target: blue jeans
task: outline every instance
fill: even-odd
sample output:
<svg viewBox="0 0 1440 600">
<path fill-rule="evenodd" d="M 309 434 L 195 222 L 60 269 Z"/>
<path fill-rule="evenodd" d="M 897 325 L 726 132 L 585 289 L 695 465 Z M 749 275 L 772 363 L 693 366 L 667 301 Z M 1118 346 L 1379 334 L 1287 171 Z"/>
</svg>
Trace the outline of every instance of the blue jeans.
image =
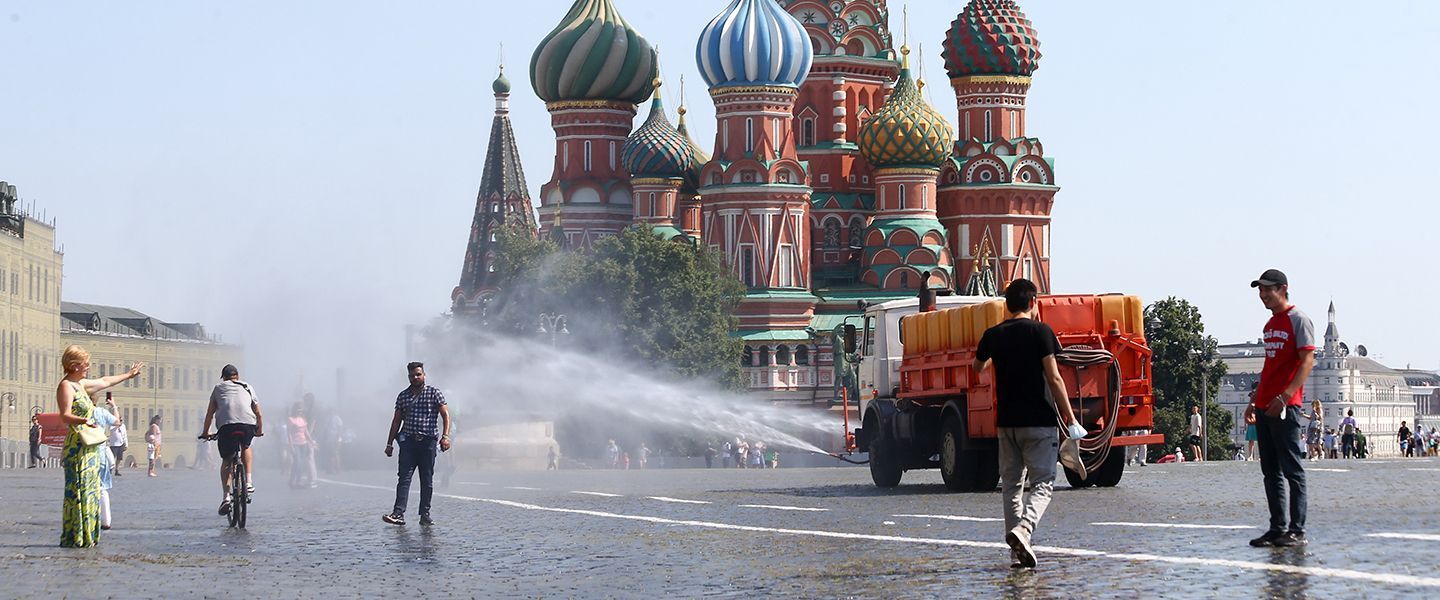
<svg viewBox="0 0 1440 600">
<path fill-rule="evenodd" d="M 1298 422 L 1299 407 L 1287 407 L 1285 418 L 1270 417 L 1262 412 L 1257 415 L 1257 442 L 1266 496 L 1270 514 L 1270 532 L 1282 532 L 1303 533 L 1306 519 L 1307 503 L 1306 480 L 1303 464 L 1300 436 L 1301 428 Z M 1287 481 L 1288 485 L 1288 523 L 1287 518 Z"/>
<path fill-rule="evenodd" d="M 437 448 L 437 438 L 408 436 L 398 442 L 400 454 L 395 506 L 392 514 L 403 515 L 406 508 L 410 486 L 414 472 L 418 467 L 420 479 L 420 494 L 419 515 L 430 515 L 433 486 L 434 467 Z"/>
</svg>

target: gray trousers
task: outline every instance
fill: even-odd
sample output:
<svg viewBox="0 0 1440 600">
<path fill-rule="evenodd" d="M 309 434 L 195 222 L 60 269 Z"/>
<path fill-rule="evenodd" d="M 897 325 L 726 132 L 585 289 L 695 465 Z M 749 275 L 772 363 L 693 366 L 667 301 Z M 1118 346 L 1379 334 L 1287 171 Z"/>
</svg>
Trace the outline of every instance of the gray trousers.
<svg viewBox="0 0 1440 600">
<path fill-rule="evenodd" d="M 1007 532 L 1019 526 L 1032 534 L 1050 502 L 1057 470 L 1059 437 L 1057 427 L 1048 427 L 998 428 L 999 466 Z"/>
</svg>

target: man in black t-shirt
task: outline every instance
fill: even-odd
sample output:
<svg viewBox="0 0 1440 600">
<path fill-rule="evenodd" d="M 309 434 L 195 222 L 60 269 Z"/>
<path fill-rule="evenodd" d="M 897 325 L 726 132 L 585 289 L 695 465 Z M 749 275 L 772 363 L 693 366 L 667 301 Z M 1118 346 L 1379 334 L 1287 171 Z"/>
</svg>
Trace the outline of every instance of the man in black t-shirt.
<svg viewBox="0 0 1440 600">
<path fill-rule="evenodd" d="M 1037 289 L 1030 280 L 1016 279 L 1008 285 L 1005 293 L 1009 319 L 985 331 L 978 346 L 974 368 L 978 374 L 994 362 L 1000 475 L 1005 512 L 1006 540 L 1012 550 L 1012 567 L 1034 568 L 1036 561 L 1031 544 L 1031 537 L 1050 501 L 1058 458 L 1059 436 L 1056 417 L 1058 410 L 1073 437 L 1083 437 L 1086 431 L 1077 424 L 1055 359 L 1061 349 L 1055 333 L 1048 325 L 1033 319 Z"/>
</svg>

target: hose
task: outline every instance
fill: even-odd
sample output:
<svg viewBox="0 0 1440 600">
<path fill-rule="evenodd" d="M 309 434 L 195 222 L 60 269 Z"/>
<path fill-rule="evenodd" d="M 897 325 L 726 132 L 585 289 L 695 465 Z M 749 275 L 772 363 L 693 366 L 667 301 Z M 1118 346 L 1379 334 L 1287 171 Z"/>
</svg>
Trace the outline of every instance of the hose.
<svg viewBox="0 0 1440 600">
<path fill-rule="evenodd" d="M 823 454 L 844 462 L 856 465 L 865 465 L 869 463 L 869 459 L 862 461 L 856 461 L 838 453 L 821 453 Z"/>
<path fill-rule="evenodd" d="M 1093 435 L 1088 435 L 1080 440 L 1080 448 L 1087 471 L 1093 473 L 1105 463 L 1110 451 L 1120 408 L 1120 366 L 1112 353 L 1107 350 L 1076 346 L 1063 349 L 1056 357 L 1057 362 L 1076 368 L 1076 387 L 1077 395 L 1081 387 L 1080 375 L 1084 368 L 1108 364 L 1109 375 L 1105 425 L 1101 431 Z"/>
</svg>

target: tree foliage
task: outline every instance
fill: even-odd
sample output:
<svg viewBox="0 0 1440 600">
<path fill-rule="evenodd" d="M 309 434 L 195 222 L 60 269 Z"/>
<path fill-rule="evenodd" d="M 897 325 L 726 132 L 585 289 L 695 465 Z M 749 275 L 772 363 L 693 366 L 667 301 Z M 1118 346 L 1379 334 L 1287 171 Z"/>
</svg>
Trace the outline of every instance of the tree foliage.
<svg viewBox="0 0 1440 600">
<path fill-rule="evenodd" d="M 1151 446 L 1152 459 L 1171 452 L 1177 447 L 1189 450 L 1188 427 L 1191 405 L 1201 405 L 1202 399 L 1208 400 L 1203 410 L 1209 442 L 1208 459 L 1227 459 L 1234 417 L 1215 401 L 1227 366 L 1218 359 L 1218 342 L 1214 337 L 1206 335 L 1201 312 L 1185 299 L 1170 297 L 1151 304 L 1145 308 L 1146 340 L 1153 353 L 1152 372 L 1155 406 L 1155 432 L 1166 435 L 1166 444 L 1159 448 Z"/>
</svg>

